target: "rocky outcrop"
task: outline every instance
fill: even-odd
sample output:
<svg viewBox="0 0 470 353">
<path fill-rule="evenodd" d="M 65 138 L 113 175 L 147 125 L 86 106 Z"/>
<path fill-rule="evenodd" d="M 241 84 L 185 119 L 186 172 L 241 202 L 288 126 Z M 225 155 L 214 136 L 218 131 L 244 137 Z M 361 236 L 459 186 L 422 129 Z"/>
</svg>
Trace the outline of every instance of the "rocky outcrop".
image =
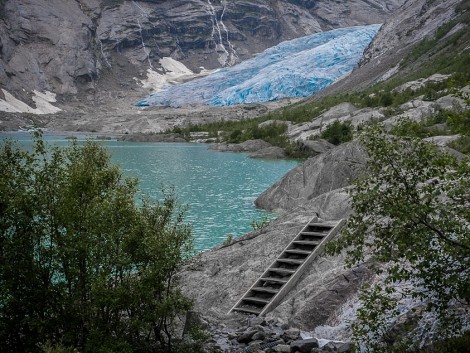
<svg viewBox="0 0 470 353">
<path fill-rule="evenodd" d="M 257 139 L 255 140 L 248 140 L 238 144 L 232 144 L 222 143 L 211 145 L 210 149 L 222 152 L 256 152 L 265 149 L 273 147 L 271 144 L 263 140 Z"/>
<path fill-rule="evenodd" d="M 346 92 L 353 90 L 362 90 L 377 82 L 384 81 L 394 76 L 408 74 L 413 75 L 415 69 L 419 69 L 428 62 L 432 65 L 432 61 L 436 54 L 450 51 L 457 54 L 466 50 L 468 41 L 469 25 L 466 13 L 465 1 L 459 0 L 407 0 L 404 5 L 397 9 L 385 22 L 372 42 L 366 50 L 358 68 L 353 71 L 349 76 L 334 83 L 312 99 L 317 99 L 333 93 Z M 441 30 L 430 52 L 422 53 L 422 57 L 408 57 L 414 46 L 424 39 L 433 40 L 440 28 Z M 461 36 L 458 41 L 450 40 L 452 36 Z"/>
<path fill-rule="evenodd" d="M 312 217 L 314 210 L 297 210 L 281 217 L 260 230 L 246 235 L 235 240 L 229 245 L 203 253 L 194 259 L 180 274 L 182 291 L 194 300 L 196 311 L 217 322 L 233 323 L 237 327 L 247 316 L 237 313 L 227 314 L 232 307 L 253 283 L 276 258 L 293 238 Z M 351 270 L 344 269 L 344 260 L 342 256 L 333 257 L 324 255 L 309 267 L 296 285 L 272 313 L 267 318 L 277 318 L 304 330 L 312 330 L 318 325 L 326 323 L 354 292 L 362 282 L 370 277 L 370 273 L 365 266 Z"/>
<path fill-rule="evenodd" d="M 248 318 L 245 323 L 236 329 L 225 327 L 216 328 L 211 330 L 212 338 L 211 342 L 206 345 L 207 351 L 226 352 L 254 352 L 277 353 L 290 353 L 294 352 L 309 353 L 320 353 L 335 352 L 344 353 L 353 352 L 353 344 L 349 342 L 322 342 L 312 337 L 308 337 L 297 328 L 289 328 L 285 321 L 273 318 L 267 319 L 257 317 L 255 318 Z"/>
<path fill-rule="evenodd" d="M 349 180 L 358 175 L 365 165 L 367 157 L 366 154 L 357 143 L 347 143 L 326 152 L 316 157 L 311 158 L 285 175 L 282 179 L 260 195 L 255 202 L 256 206 L 269 210 L 281 210 L 288 211 L 305 204 L 314 198 L 321 195 L 349 185 Z"/>
<path fill-rule="evenodd" d="M 314 156 L 325 152 L 335 147 L 336 146 L 325 140 L 319 139 L 317 140 L 300 140 L 299 143 L 299 149 L 308 153 L 309 155 Z"/>
<path fill-rule="evenodd" d="M 364 54 L 361 65 L 364 65 L 372 60 L 381 58 L 391 54 L 396 55 L 410 45 L 414 44 L 426 37 L 432 36 L 440 26 L 449 21 L 457 15 L 456 6 L 462 2 L 461 0 L 437 0 L 433 1 L 425 0 L 408 1 L 387 20 L 368 49 Z"/>
<path fill-rule="evenodd" d="M 188 142 L 185 138 L 179 134 L 148 134 L 139 133 L 135 134 L 127 134 L 119 137 L 118 139 L 119 141 L 138 142 Z"/>
<path fill-rule="evenodd" d="M 268 159 L 281 159 L 286 158 L 286 154 L 284 150 L 284 149 L 274 146 L 272 147 L 268 147 L 249 154 L 249 157 L 253 158 Z"/>
<path fill-rule="evenodd" d="M 332 0 L 310 1 L 296 0 L 269 2 L 258 0 L 229 1 L 191 0 L 134 0 L 6 0 L 0 12 L 0 86 L 27 103 L 32 103 L 30 95 L 33 90 L 53 92 L 59 94 L 62 101 L 67 101 L 76 96 L 93 100 L 97 94 L 104 92 L 109 102 L 121 93 L 140 86 L 139 80 L 147 78 L 147 70 L 164 73 L 165 69 L 160 65 L 160 58 L 169 57 L 178 60 L 194 71 L 199 72 L 201 66 L 210 69 L 233 64 L 282 41 L 333 28 L 381 22 L 405 0 L 389 0 L 385 2 L 357 0 L 340 3 Z"/>
</svg>

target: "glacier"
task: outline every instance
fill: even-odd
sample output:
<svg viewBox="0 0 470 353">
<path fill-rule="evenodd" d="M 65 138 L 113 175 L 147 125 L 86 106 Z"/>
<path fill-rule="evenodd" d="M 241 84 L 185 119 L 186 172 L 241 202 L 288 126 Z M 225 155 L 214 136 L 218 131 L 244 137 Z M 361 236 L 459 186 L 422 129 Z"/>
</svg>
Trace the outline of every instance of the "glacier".
<svg viewBox="0 0 470 353">
<path fill-rule="evenodd" d="M 142 106 L 163 106 L 178 107 L 201 104 L 215 106 L 224 106 L 247 103 L 267 102 L 289 97 L 307 97 L 326 87 L 343 76 L 351 72 L 361 58 L 364 50 L 372 40 L 382 24 L 375 25 L 359 26 L 338 29 L 314 34 L 281 43 L 264 51 L 253 58 L 231 67 L 222 69 L 204 77 L 187 82 L 165 87 L 160 91 L 150 95 L 135 105 Z"/>
</svg>

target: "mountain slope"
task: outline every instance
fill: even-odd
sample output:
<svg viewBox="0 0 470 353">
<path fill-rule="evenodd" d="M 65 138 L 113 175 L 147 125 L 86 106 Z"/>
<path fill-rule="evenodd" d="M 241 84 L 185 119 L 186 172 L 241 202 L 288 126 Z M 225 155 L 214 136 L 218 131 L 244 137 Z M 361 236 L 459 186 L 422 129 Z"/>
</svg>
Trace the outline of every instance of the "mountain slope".
<svg viewBox="0 0 470 353">
<path fill-rule="evenodd" d="M 317 100 L 332 94 L 365 89 L 375 83 L 398 77 L 415 79 L 416 74 L 427 70 L 428 76 L 440 70 L 436 66 L 437 60 L 441 60 L 441 72 L 446 65 L 442 56 L 451 55 L 450 65 L 456 55 L 468 55 L 469 27 L 469 10 L 470 4 L 468 0 L 409 0 L 394 13 L 384 24 L 365 52 L 362 60 L 350 76 L 332 85 L 311 100 Z"/>
<path fill-rule="evenodd" d="M 187 67 L 196 72 L 203 66 L 207 69 L 230 65 L 285 40 L 333 28 L 382 22 L 396 8 L 405 0 L 388 0 L 382 5 L 380 1 L 358 0 L 341 3 L 331 0 L 312 1 L 308 0 L 245 0 L 237 1 L 183 0 L 7 0 L 0 12 L 0 85 L 18 98 L 33 104 L 30 98 L 32 90 L 49 91 L 62 95 L 61 100 L 66 101 L 77 95 L 92 101 L 97 93 L 108 91 L 108 99 L 116 98 L 118 92 L 124 92 L 141 86 L 134 78 L 142 79 L 146 77 L 148 69 L 161 70 L 160 59 L 169 56 L 184 63 Z"/>
</svg>

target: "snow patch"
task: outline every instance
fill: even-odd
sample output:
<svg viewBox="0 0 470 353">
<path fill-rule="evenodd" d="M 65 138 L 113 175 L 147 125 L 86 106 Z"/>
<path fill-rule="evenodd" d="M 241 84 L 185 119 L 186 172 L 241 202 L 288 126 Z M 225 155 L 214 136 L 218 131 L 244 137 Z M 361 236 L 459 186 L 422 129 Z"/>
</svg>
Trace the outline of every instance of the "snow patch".
<svg viewBox="0 0 470 353">
<path fill-rule="evenodd" d="M 62 110 L 50 103 L 56 102 L 56 94 L 48 91 L 45 91 L 44 93 L 34 90 L 33 92 L 34 96 L 32 98 L 36 105 L 36 108 L 33 108 L 21 101 L 16 98 L 6 90 L 2 89 L 2 91 L 5 97 L 5 100 L 0 99 L 0 111 L 15 113 L 29 113 L 41 115 L 42 114 L 54 114 Z"/>
<path fill-rule="evenodd" d="M 201 67 L 201 71 L 197 74 L 192 71 L 182 63 L 170 57 L 164 57 L 159 60 L 163 73 L 160 73 L 151 68 L 147 69 L 147 78 L 143 80 L 139 80 L 141 83 L 143 88 L 149 89 L 155 93 L 160 91 L 168 86 L 183 82 L 198 77 L 205 76 L 212 72 Z M 137 80 L 139 79 L 135 78 L 133 79 Z"/>
</svg>

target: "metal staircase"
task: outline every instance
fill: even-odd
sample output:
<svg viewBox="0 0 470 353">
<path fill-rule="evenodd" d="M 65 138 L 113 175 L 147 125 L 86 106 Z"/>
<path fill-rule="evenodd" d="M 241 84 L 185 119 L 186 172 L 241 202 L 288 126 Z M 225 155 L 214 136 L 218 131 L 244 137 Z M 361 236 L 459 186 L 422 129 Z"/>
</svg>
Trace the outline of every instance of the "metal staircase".
<svg viewBox="0 0 470 353">
<path fill-rule="evenodd" d="M 235 311 L 262 316 L 278 305 L 285 295 L 289 292 L 312 261 L 319 256 L 325 243 L 332 239 L 333 237 L 344 224 L 345 220 L 341 220 L 336 222 L 317 222 L 317 217 L 315 217 L 304 226 L 304 227 L 271 265 L 233 307 L 228 313 Z"/>
</svg>

